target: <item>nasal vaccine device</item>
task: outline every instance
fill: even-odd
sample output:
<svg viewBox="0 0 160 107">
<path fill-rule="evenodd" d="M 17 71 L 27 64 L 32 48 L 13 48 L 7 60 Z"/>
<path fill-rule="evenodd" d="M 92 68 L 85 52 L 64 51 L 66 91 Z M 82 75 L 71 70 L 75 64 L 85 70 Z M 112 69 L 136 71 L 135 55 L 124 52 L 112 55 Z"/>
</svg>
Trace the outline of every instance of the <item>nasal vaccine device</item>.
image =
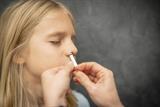
<svg viewBox="0 0 160 107">
<path fill-rule="evenodd" d="M 69 55 L 70 59 L 75 67 L 77 66 L 77 63 L 72 53 Z"/>
</svg>

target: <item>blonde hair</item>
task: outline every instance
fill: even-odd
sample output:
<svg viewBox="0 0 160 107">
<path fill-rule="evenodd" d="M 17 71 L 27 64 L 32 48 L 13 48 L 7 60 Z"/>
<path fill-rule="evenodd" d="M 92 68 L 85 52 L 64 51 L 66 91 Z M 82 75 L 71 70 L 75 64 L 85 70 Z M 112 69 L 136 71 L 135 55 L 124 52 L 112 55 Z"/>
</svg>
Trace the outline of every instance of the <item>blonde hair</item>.
<svg viewBox="0 0 160 107">
<path fill-rule="evenodd" d="M 29 40 L 32 32 L 32 30 L 39 22 L 49 11 L 61 9 L 65 11 L 71 19 L 73 23 L 74 24 L 72 15 L 65 6 L 57 2 L 50 0 L 21 0 L 11 4 L 3 13 L 0 18 L 0 106 L 3 107 L 32 107 L 36 107 L 40 106 L 39 102 L 36 98 L 36 97 L 32 95 L 30 90 L 26 88 L 23 82 L 22 74 L 23 70 L 23 66 L 22 64 L 18 64 L 14 62 L 14 59 L 17 58 L 25 47 Z M 71 93 L 69 96 L 67 96 L 68 107 L 73 107 L 77 106 L 75 98 Z"/>
</svg>

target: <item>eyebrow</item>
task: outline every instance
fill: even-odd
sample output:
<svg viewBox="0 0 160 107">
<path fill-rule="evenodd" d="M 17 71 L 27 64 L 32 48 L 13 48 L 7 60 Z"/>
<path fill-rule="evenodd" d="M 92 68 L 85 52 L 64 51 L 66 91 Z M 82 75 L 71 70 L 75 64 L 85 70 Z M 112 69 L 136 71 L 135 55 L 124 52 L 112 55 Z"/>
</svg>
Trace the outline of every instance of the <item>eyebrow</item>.
<svg viewBox="0 0 160 107">
<path fill-rule="evenodd" d="M 47 37 L 55 37 L 64 38 L 65 35 L 66 37 L 67 33 L 65 32 L 55 32 L 47 35 L 49 36 Z M 76 36 L 76 34 L 74 32 L 71 36 L 73 37 L 71 38 L 75 38 Z"/>
</svg>

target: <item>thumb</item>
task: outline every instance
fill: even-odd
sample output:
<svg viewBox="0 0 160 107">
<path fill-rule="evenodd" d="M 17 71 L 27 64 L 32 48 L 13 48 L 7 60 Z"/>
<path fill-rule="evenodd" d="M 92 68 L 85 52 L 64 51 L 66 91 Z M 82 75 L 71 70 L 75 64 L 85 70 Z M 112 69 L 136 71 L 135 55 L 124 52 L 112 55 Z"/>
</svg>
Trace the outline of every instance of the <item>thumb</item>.
<svg viewBox="0 0 160 107">
<path fill-rule="evenodd" d="M 86 74 L 80 71 L 75 71 L 77 72 L 74 72 L 75 77 L 82 86 L 83 86 L 88 90 L 92 89 L 93 86 L 94 88 L 94 83 L 90 80 Z"/>
</svg>

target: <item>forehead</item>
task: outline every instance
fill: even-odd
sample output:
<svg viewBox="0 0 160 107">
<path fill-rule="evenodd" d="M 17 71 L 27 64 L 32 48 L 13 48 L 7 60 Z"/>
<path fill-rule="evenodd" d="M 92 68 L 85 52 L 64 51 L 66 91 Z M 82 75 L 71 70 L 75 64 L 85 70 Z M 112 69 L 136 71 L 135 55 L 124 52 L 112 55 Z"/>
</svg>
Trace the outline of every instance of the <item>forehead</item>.
<svg viewBox="0 0 160 107">
<path fill-rule="evenodd" d="M 42 34 L 46 33 L 50 34 L 48 33 L 63 32 L 64 32 L 70 35 L 70 34 L 75 35 L 75 32 L 73 24 L 71 19 L 68 14 L 65 11 L 59 10 L 55 11 L 52 11 L 45 15 L 39 23 L 35 28 L 34 31 Z"/>
</svg>

